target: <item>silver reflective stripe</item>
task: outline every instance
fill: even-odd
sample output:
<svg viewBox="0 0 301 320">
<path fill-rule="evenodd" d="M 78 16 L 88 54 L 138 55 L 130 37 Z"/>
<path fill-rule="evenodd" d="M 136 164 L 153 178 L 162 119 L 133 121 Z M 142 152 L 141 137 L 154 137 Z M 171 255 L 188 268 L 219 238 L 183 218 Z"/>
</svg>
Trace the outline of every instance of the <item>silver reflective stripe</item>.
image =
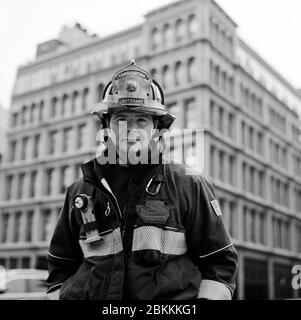
<svg viewBox="0 0 301 320">
<path fill-rule="evenodd" d="M 224 284 L 220 282 L 206 279 L 202 280 L 197 298 L 204 298 L 212 300 L 231 300 L 232 296 L 230 289 Z"/>
<path fill-rule="evenodd" d="M 48 300 L 59 300 L 60 288 L 58 288 L 58 289 L 46 294 L 47 301 Z"/>
<path fill-rule="evenodd" d="M 106 235 L 102 236 L 103 239 L 99 241 L 90 243 L 85 243 L 84 240 L 79 240 L 79 242 L 85 258 L 87 258 L 93 256 L 104 256 L 112 254 L 116 254 L 121 251 L 123 250 L 121 236 L 120 232 L 120 228 L 117 228 L 110 233 Z"/>
<path fill-rule="evenodd" d="M 142 226 L 134 230 L 132 251 L 147 250 L 155 250 L 159 251 L 163 254 L 181 255 L 187 253 L 187 247 L 186 243 L 185 234 L 181 232 L 177 232 L 168 230 L 164 230 L 157 227 L 151 226 Z"/>
</svg>

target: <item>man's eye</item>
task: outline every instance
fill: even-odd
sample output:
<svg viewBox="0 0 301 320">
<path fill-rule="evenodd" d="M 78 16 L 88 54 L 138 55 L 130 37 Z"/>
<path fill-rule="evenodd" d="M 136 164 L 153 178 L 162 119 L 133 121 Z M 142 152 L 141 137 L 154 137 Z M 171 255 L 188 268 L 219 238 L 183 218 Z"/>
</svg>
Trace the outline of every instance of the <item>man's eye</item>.
<svg viewBox="0 0 301 320">
<path fill-rule="evenodd" d="M 117 121 L 127 121 L 127 119 L 123 117 L 119 117 L 121 118 L 117 118 Z"/>
<path fill-rule="evenodd" d="M 143 122 L 144 123 L 148 121 L 144 118 L 138 118 L 138 119 L 139 122 Z"/>
</svg>

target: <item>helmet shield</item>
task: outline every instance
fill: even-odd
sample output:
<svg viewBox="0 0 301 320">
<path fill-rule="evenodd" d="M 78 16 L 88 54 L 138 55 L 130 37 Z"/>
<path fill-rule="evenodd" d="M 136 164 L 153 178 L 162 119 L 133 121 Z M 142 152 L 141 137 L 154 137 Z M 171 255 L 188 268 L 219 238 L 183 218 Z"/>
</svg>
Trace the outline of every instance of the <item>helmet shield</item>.
<svg viewBox="0 0 301 320">
<path fill-rule="evenodd" d="M 104 91 L 102 102 L 94 106 L 92 113 L 98 115 L 102 120 L 106 114 L 116 112 L 133 110 L 159 117 L 160 126 L 163 128 L 169 128 L 175 118 L 174 116 L 168 113 L 164 106 L 164 97 L 163 92 L 159 85 L 148 72 L 138 67 L 132 59 L 130 64 L 114 74 L 112 81 L 107 86 Z"/>
</svg>

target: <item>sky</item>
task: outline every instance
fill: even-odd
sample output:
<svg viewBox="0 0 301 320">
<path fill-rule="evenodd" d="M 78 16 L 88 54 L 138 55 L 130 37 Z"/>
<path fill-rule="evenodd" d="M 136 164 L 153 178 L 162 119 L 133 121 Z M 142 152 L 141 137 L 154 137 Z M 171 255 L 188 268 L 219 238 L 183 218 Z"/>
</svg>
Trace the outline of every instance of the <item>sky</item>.
<svg viewBox="0 0 301 320">
<path fill-rule="evenodd" d="M 79 21 L 90 33 L 96 33 L 100 36 L 105 36 L 144 22 L 144 13 L 169 3 L 175 2 L 175 0 L 52 0 L 0 0 L 0 104 L 9 108 L 11 92 L 18 66 L 34 59 L 37 44 L 57 37 L 59 32 L 63 25 L 70 26 Z M 301 0 L 216 0 L 220 5 L 238 25 L 238 34 L 244 40 L 291 83 L 294 87 L 301 88 Z"/>
</svg>

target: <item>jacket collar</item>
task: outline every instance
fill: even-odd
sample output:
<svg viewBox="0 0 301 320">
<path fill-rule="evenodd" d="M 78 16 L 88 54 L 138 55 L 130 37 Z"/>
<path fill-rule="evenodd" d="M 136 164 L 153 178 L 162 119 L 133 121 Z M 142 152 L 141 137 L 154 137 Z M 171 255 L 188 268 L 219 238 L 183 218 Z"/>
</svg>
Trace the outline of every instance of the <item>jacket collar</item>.
<svg viewBox="0 0 301 320">
<path fill-rule="evenodd" d="M 113 167 L 115 166 L 119 166 L 121 165 L 115 164 L 116 165 L 109 164 L 101 165 L 98 163 L 96 157 L 88 162 L 81 165 L 81 169 L 83 174 L 84 181 L 86 182 L 90 182 L 94 184 L 98 185 L 100 181 L 105 178 L 104 176 L 105 170 L 109 168 L 109 166 Z M 138 174 L 140 173 L 142 174 L 154 170 L 160 166 L 162 165 L 160 164 L 137 164 L 139 165 L 127 166 L 122 166 L 125 170 L 135 170 Z"/>
</svg>

